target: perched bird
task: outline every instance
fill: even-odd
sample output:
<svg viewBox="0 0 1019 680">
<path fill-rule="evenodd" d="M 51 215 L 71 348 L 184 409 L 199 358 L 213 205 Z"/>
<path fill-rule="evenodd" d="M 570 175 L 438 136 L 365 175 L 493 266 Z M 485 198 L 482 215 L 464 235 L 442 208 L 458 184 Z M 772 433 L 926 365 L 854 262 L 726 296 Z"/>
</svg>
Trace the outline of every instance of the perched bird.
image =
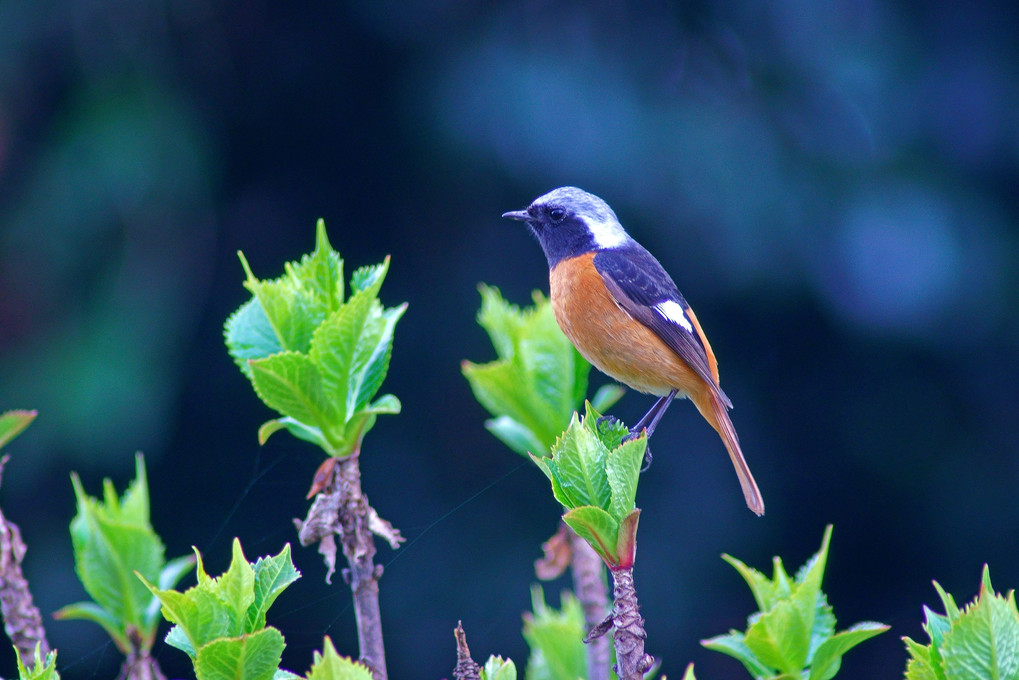
<svg viewBox="0 0 1019 680">
<path fill-rule="evenodd" d="M 719 385 L 717 361 L 695 314 L 659 261 L 625 232 L 612 209 L 598 197 L 574 187 L 561 187 L 535 199 L 528 209 L 504 213 L 503 217 L 526 222 L 546 255 L 550 271 L 550 299 L 558 324 L 583 356 L 602 372 L 638 391 L 661 397 L 630 431 L 635 435 L 646 429 L 648 438 L 675 396 L 688 397 L 723 440 L 739 478 L 748 507 L 758 515 L 764 514 L 764 502 L 744 457 L 727 411 L 732 404 Z"/>
</svg>

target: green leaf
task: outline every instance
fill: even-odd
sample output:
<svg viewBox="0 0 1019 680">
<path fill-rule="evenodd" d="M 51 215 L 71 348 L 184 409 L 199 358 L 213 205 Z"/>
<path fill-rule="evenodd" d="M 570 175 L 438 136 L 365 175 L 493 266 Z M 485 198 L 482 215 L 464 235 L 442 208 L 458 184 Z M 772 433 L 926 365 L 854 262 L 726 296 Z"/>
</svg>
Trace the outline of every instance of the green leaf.
<svg viewBox="0 0 1019 680">
<path fill-rule="evenodd" d="M 464 361 L 461 368 L 479 402 L 496 418 L 507 417 L 532 434 L 543 446 L 525 449 L 538 455 L 545 455 L 567 424 L 586 393 L 589 366 L 559 329 L 550 304 L 538 292 L 534 296 L 534 306 L 523 310 L 505 301 L 496 289 L 481 285 L 482 306 L 477 320 L 488 333 L 498 356 L 498 360 L 482 365 Z"/>
<path fill-rule="evenodd" d="M 283 351 L 284 349 L 258 298 L 253 297 L 238 309 L 227 319 L 224 330 L 225 341 L 233 359 L 245 376 L 252 379 L 249 360 L 260 359 Z"/>
<path fill-rule="evenodd" d="M 360 267 L 352 273 L 351 284 L 351 288 L 354 293 L 363 292 L 368 294 L 373 297 L 377 296 L 383 282 L 388 272 L 390 261 L 390 257 L 386 256 L 383 262 L 375 265 L 368 265 Z"/>
<path fill-rule="evenodd" d="M 746 644 L 763 663 L 778 670 L 794 674 L 802 671 L 806 667 L 809 644 L 810 622 L 804 620 L 796 607 L 788 601 L 777 602 L 769 611 L 763 613 L 746 631 L 745 640 Z"/>
<path fill-rule="evenodd" d="M 994 593 L 989 583 L 985 583 L 975 604 L 969 607 L 953 623 L 950 633 L 945 635 L 943 644 L 939 649 L 947 678 L 968 677 L 998 679 L 1019 677 L 1019 620 L 1013 592 L 1006 598 Z"/>
<path fill-rule="evenodd" d="M 529 428 L 507 415 L 496 417 L 485 421 L 485 427 L 495 436 L 512 450 L 522 455 L 526 455 L 533 452 L 537 455 L 547 455 L 548 449 Z"/>
<path fill-rule="evenodd" d="M 701 645 L 709 649 L 726 654 L 740 661 L 751 675 L 756 678 L 762 678 L 774 676 L 778 672 L 773 668 L 765 665 L 747 645 L 743 634 L 733 631 L 726 635 L 721 635 L 701 641 Z"/>
<path fill-rule="evenodd" d="M 304 256 L 300 262 L 292 267 L 294 277 L 302 282 L 303 286 L 311 291 L 313 298 L 319 301 L 327 315 L 339 308 L 344 299 L 343 261 L 328 241 L 324 220 L 319 218 L 316 225 L 316 247 L 312 254 Z"/>
<path fill-rule="evenodd" d="M 566 591 L 561 596 L 561 609 L 557 610 L 547 605 L 541 587 L 536 585 L 531 588 L 532 612 L 524 615 L 523 635 L 530 649 L 530 654 L 524 676 L 529 680 L 537 678 L 562 679 L 566 678 L 575 679 L 588 677 L 586 646 L 583 642 L 585 627 L 583 610 L 578 600 Z"/>
<path fill-rule="evenodd" d="M 317 365 L 306 355 L 295 352 L 282 352 L 265 358 L 249 362 L 255 389 L 261 399 L 271 408 L 302 423 L 321 427 L 331 420 L 323 410 L 328 407 L 322 384 L 322 376 Z"/>
<path fill-rule="evenodd" d="M 567 507 L 592 506 L 608 510 L 611 500 L 611 489 L 606 472 L 608 451 L 595 434 L 587 428 L 580 426 L 578 417 L 574 415 L 567 430 L 553 447 L 552 456 L 558 470 L 558 480 L 564 492 L 572 501 Z"/>
<path fill-rule="evenodd" d="M 315 299 L 313 289 L 305 286 L 295 273 L 292 267 L 287 267 L 287 274 L 275 280 L 260 280 L 255 277 L 242 253 L 238 253 L 247 276 L 244 286 L 254 295 L 262 309 L 277 344 L 284 351 L 307 352 L 315 328 L 325 316 L 326 308 L 324 301 Z M 252 339 L 245 336 L 234 336 L 235 341 L 243 347 L 265 342 L 259 338 Z M 249 329 L 264 333 L 264 329 L 254 326 Z M 238 331 L 246 329 L 239 327 Z"/>
<path fill-rule="evenodd" d="M 611 568 L 619 564 L 619 558 L 617 554 L 617 548 L 619 524 L 608 512 L 600 508 L 592 506 L 582 506 L 568 511 L 562 518 L 578 535 L 586 540 L 605 562 Z"/>
<path fill-rule="evenodd" d="M 646 450 L 646 437 L 642 435 L 636 439 L 627 442 L 609 452 L 606 461 L 606 475 L 611 491 L 611 497 L 609 510 L 615 519 L 621 521 L 634 510 L 637 487 L 641 468 Z"/>
<path fill-rule="evenodd" d="M 93 622 L 101 626 L 114 642 L 121 653 L 127 655 L 131 650 L 130 641 L 126 634 L 122 621 L 111 614 L 94 602 L 80 602 L 71 605 L 67 605 L 54 612 L 53 617 L 59 620 L 84 620 Z"/>
<path fill-rule="evenodd" d="M 104 495 L 102 501 L 87 495 L 77 475 L 72 473 L 72 485 L 76 496 L 77 512 L 70 525 L 76 571 L 86 591 L 103 614 L 85 604 L 73 605 L 60 611 L 66 616 L 91 620 L 102 626 L 114 639 L 121 651 L 128 652 L 127 640 L 138 639 L 142 649 L 149 649 L 154 641 L 157 622 L 152 613 L 156 605 L 153 596 L 135 576 L 136 572 L 151 580 L 158 580 L 167 565 L 164 559 L 164 546 L 149 522 L 149 496 L 143 457 L 136 456 L 136 477 L 129 485 L 122 498 L 118 497 L 111 480 L 104 480 Z"/>
<path fill-rule="evenodd" d="M 7 444 L 31 424 L 37 415 L 37 411 L 33 410 L 11 410 L 0 414 L 0 448 Z"/>
<path fill-rule="evenodd" d="M 41 659 L 40 648 L 40 644 L 37 642 L 34 652 L 34 662 L 31 669 L 27 668 L 22 658 L 19 650 L 15 646 L 16 659 L 19 676 L 19 680 L 59 680 L 59 675 L 57 672 L 55 664 L 56 658 L 56 651 L 50 651 L 46 656 L 45 660 Z"/>
<path fill-rule="evenodd" d="M 481 668 L 481 680 L 517 680 L 517 673 L 515 665 L 511 659 L 504 659 L 500 656 L 492 655 Z"/>
<path fill-rule="evenodd" d="M 376 400 L 362 409 L 362 413 L 377 414 L 390 414 L 394 415 L 400 413 L 402 409 L 402 405 L 398 398 L 391 394 L 384 394 Z"/>
<path fill-rule="evenodd" d="M 832 635 L 819 645 L 812 659 L 809 680 L 828 680 L 835 676 L 841 665 L 841 657 L 852 648 L 864 641 L 888 630 L 889 626 L 872 622 L 863 622 L 854 625 L 847 630 Z"/>
<path fill-rule="evenodd" d="M 370 670 L 364 665 L 338 654 L 330 638 L 327 635 L 324 639 L 322 654 L 316 651 L 313 656 L 313 664 L 307 676 L 308 680 L 372 680 L 373 677 Z"/>
<path fill-rule="evenodd" d="M 623 397 L 627 389 L 618 384 L 610 383 L 601 386 L 595 393 L 591 399 L 591 403 L 594 409 L 603 414 Z"/>
<path fill-rule="evenodd" d="M 686 668 L 682 680 L 696 680 L 694 673 L 694 666 L 692 662 Z"/>
<path fill-rule="evenodd" d="M 266 628 L 258 632 L 232 638 L 219 638 L 198 649 L 194 664 L 195 673 L 198 680 L 272 680 L 279 665 L 285 644 L 282 634 L 274 628 Z"/>
<path fill-rule="evenodd" d="M 265 626 L 265 620 L 266 612 L 280 594 L 292 583 L 300 577 L 300 573 L 295 567 L 292 561 L 289 542 L 278 555 L 269 557 L 259 558 L 253 566 L 254 581 L 253 586 L 253 602 L 248 611 L 247 623 L 245 628 L 248 632 L 260 629 Z"/>
</svg>

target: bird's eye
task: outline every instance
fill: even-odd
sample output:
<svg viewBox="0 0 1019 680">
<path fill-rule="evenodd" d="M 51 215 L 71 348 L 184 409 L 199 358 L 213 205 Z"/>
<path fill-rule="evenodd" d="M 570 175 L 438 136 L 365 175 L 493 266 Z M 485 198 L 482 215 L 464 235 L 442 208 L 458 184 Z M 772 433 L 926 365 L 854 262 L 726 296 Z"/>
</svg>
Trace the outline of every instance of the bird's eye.
<svg viewBox="0 0 1019 680">
<path fill-rule="evenodd" d="M 566 211 L 562 208 L 557 207 L 550 209 L 549 214 L 550 219 L 555 223 L 561 223 L 565 219 L 566 215 Z"/>
</svg>

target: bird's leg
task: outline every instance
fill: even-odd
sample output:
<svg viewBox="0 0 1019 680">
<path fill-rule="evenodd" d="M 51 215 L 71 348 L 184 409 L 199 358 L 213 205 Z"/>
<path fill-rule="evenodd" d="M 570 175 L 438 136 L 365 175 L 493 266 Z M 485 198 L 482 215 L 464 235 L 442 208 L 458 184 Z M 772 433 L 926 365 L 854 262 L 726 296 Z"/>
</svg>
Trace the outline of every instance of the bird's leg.
<svg viewBox="0 0 1019 680">
<path fill-rule="evenodd" d="M 630 438 L 637 437 L 645 428 L 647 431 L 647 437 L 650 438 L 662 416 L 677 394 L 677 390 L 673 389 L 670 393 L 659 398 L 649 410 L 630 430 Z"/>
<path fill-rule="evenodd" d="M 670 393 L 661 397 L 656 401 L 645 415 L 631 428 L 629 434 L 623 439 L 626 441 L 636 437 L 643 431 L 646 430 L 646 436 L 649 440 L 658 423 L 677 393 L 677 389 L 673 389 Z M 645 453 L 643 466 L 641 472 L 645 471 L 650 465 L 652 459 L 652 455 L 649 446 L 647 446 Z"/>
</svg>

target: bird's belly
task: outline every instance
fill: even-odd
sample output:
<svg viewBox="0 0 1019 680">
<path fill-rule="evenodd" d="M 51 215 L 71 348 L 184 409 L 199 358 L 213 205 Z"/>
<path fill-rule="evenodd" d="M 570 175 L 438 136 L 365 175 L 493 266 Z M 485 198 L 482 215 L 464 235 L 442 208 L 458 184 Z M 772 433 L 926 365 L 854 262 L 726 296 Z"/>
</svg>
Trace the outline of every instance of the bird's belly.
<svg viewBox="0 0 1019 680">
<path fill-rule="evenodd" d="M 592 262 L 593 252 L 561 262 L 550 272 L 550 296 L 555 318 L 565 334 L 584 357 L 602 372 L 638 391 L 662 396 L 676 389 L 681 397 L 698 391 L 705 386 L 691 368 L 652 331 L 620 308 L 609 293 Z"/>
</svg>

